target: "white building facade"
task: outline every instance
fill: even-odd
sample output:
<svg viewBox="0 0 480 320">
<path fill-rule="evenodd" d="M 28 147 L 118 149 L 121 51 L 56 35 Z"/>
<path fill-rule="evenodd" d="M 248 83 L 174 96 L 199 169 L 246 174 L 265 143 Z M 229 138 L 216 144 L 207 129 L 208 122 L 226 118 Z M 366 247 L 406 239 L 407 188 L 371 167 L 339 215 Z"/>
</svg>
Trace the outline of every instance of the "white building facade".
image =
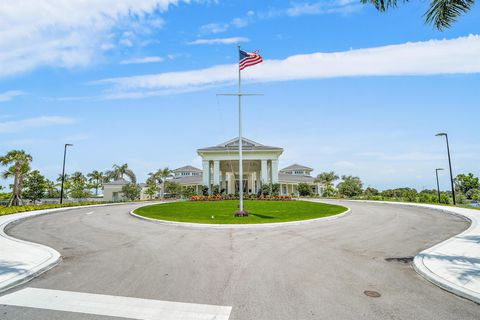
<svg viewBox="0 0 480 320">
<path fill-rule="evenodd" d="M 282 148 L 263 145 L 243 137 L 242 141 L 243 157 L 243 189 L 245 194 L 257 194 L 263 184 L 280 184 L 280 195 L 298 195 L 298 184 L 305 183 L 311 187 L 314 194 L 320 195 L 323 191 L 321 185 L 315 182 L 311 174 L 312 168 L 296 164 L 279 170 L 279 158 L 283 152 Z M 239 193 L 239 177 L 238 173 L 239 161 L 238 149 L 240 140 L 236 138 L 215 146 L 198 149 L 197 153 L 202 159 L 202 170 L 188 165 L 174 170 L 174 181 L 185 187 L 194 187 L 196 192 L 200 195 L 203 186 L 207 186 L 210 193 L 216 185 L 222 193 L 229 194 Z"/>
</svg>

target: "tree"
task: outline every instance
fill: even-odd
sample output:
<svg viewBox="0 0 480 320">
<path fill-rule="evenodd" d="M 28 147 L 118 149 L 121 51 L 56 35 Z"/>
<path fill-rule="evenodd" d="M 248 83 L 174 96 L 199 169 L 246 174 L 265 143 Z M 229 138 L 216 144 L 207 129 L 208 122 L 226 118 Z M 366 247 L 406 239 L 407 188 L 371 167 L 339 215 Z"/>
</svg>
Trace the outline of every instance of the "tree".
<svg viewBox="0 0 480 320">
<path fill-rule="evenodd" d="M 89 179 L 90 187 L 94 189 L 95 189 L 95 195 L 98 196 L 98 189 L 101 188 L 104 177 L 103 172 L 95 170 L 87 174 L 87 176 Z"/>
<path fill-rule="evenodd" d="M 46 198 L 58 198 L 60 197 L 60 193 L 56 186 L 55 182 L 47 179 L 45 184 L 46 188 Z"/>
<path fill-rule="evenodd" d="M 424 15 L 425 23 L 432 24 L 439 30 L 443 30 L 452 26 L 460 16 L 468 12 L 472 8 L 475 3 L 475 0 L 432 0 L 428 9 Z M 380 12 L 384 12 L 391 8 L 397 7 L 398 0 L 360 0 L 364 4 L 370 3 L 375 6 L 376 9 Z M 402 2 L 407 2 L 410 0 L 402 0 Z"/>
<path fill-rule="evenodd" d="M 374 188 L 369 186 L 370 187 L 367 187 L 364 191 L 364 195 L 367 196 L 375 196 L 379 195 L 379 191 L 378 190 Z"/>
<path fill-rule="evenodd" d="M 342 182 L 340 182 L 337 186 L 338 192 L 343 196 L 348 197 L 352 197 L 357 196 L 362 194 L 363 190 L 362 191 L 363 184 L 359 177 L 353 176 L 347 176 L 345 175 L 340 178 L 342 178 Z"/>
<path fill-rule="evenodd" d="M 152 200 L 154 196 L 157 192 L 157 188 L 156 184 L 152 181 L 151 180 L 147 180 L 147 187 L 144 193 L 148 195 L 150 200 Z"/>
<path fill-rule="evenodd" d="M 37 200 L 38 200 L 44 197 L 47 185 L 47 181 L 44 176 L 40 174 L 39 170 L 34 170 L 27 175 L 24 182 L 24 189 L 22 193 L 24 197 L 30 200 L 35 204 Z"/>
<path fill-rule="evenodd" d="M 63 184 L 64 194 L 66 196 L 68 196 L 71 186 L 70 179 L 69 175 L 65 173 L 64 178 L 64 186 Z M 56 180 L 58 182 L 58 186 L 61 187 L 62 179 L 62 174 L 59 174 Z"/>
<path fill-rule="evenodd" d="M 89 196 L 89 192 L 86 191 L 87 187 L 87 179 L 82 173 L 77 171 L 72 174 L 69 178 L 70 183 L 71 187 L 70 195 L 72 198 L 79 199 L 84 198 Z"/>
<path fill-rule="evenodd" d="M 107 179 L 112 180 L 116 180 L 122 178 L 124 178 L 124 176 L 127 176 L 130 181 L 131 182 L 135 184 L 136 182 L 136 177 L 134 173 L 131 169 L 128 168 L 128 164 L 126 163 L 122 165 L 118 165 L 114 164 L 112 168 L 113 169 L 106 172 Z"/>
<path fill-rule="evenodd" d="M 182 189 L 180 184 L 176 182 L 170 181 L 166 181 L 164 182 L 165 192 L 167 193 L 174 196 L 181 194 Z"/>
<path fill-rule="evenodd" d="M 133 201 L 139 199 L 140 197 L 141 191 L 141 187 L 135 183 L 130 182 L 121 187 L 121 191 L 124 197 L 129 200 Z"/>
<path fill-rule="evenodd" d="M 158 175 L 161 179 L 162 183 L 162 190 L 165 192 L 162 192 L 162 196 L 163 198 L 166 191 L 167 193 L 166 179 L 171 173 L 172 171 L 167 167 L 163 168 L 165 169 L 159 169 L 158 171 Z"/>
<path fill-rule="evenodd" d="M 333 183 L 340 178 L 339 177 L 339 176 L 332 171 L 330 172 L 323 172 L 318 175 L 317 176 L 314 181 L 316 183 L 321 183 L 324 187 L 324 192 L 323 196 L 327 197 L 335 195 L 334 194 Z"/>
<path fill-rule="evenodd" d="M 472 200 L 475 201 L 480 201 L 480 189 L 470 189 L 466 194 L 467 198 Z"/>
<path fill-rule="evenodd" d="M 468 200 L 472 198 L 467 195 L 469 195 L 469 191 L 473 189 L 480 189 L 480 187 L 479 178 L 474 176 L 472 173 L 470 173 L 466 175 L 464 174 L 460 174 L 455 177 L 454 180 L 456 190 L 467 196 Z"/>
<path fill-rule="evenodd" d="M 5 155 L 0 158 L 0 164 L 3 166 L 9 166 L 6 171 L 2 172 L 2 177 L 5 179 L 13 177 L 14 179 L 12 190 L 12 194 L 7 206 L 17 206 L 23 203 L 21 196 L 22 193 L 23 181 L 30 169 L 30 164 L 32 160 L 32 156 L 28 154 L 23 150 L 12 150 Z"/>
<path fill-rule="evenodd" d="M 298 186 L 298 191 L 300 196 L 311 196 L 313 193 L 311 187 L 311 186 L 306 183 L 299 183 Z"/>
</svg>

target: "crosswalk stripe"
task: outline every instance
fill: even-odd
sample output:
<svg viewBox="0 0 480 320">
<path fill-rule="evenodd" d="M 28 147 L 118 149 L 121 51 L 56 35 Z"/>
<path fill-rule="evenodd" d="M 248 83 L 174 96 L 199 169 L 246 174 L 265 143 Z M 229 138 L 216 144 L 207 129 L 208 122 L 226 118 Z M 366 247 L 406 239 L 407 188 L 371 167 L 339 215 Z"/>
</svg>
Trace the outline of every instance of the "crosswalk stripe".
<svg viewBox="0 0 480 320">
<path fill-rule="evenodd" d="M 26 288 L 0 297 L 0 304 L 8 305 L 62 311 L 108 316 L 145 320 L 228 320 L 231 312 L 231 307 L 227 306 L 174 302 L 137 298 L 85 293 L 56 290 L 33 288 Z"/>
</svg>

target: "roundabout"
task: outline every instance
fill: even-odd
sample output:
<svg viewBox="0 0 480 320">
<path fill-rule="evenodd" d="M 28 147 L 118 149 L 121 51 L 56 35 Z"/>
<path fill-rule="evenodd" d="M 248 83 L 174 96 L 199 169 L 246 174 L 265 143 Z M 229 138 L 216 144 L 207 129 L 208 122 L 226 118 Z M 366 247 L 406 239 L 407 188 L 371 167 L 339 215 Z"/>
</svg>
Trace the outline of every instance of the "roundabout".
<svg viewBox="0 0 480 320">
<path fill-rule="evenodd" d="M 244 202 L 249 215 L 244 217 L 236 217 L 232 214 L 237 210 L 238 205 L 238 201 L 234 200 L 224 200 L 220 201 L 188 201 L 167 203 L 144 206 L 137 209 L 132 212 L 135 216 L 163 221 L 178 222 L 198 224 L 220 224 L 224 225 L 249 224 L 270 224 L 292 222 L 309 220 L 313 220 L 335 216 L 346 212 L 349 209 L 343 206 L 323 203 L 302 201 L 282 201 L 248 200 Z"/>
</svg>

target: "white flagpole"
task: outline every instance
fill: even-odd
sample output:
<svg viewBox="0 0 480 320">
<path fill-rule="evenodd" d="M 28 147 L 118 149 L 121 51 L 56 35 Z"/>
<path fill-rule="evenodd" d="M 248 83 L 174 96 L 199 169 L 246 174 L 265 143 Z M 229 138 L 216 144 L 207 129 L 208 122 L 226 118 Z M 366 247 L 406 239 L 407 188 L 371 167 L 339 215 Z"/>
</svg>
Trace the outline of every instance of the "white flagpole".
<svg viewBox="0 0 480 320">
<path fill-rule="evenodd" d="M 249 93 L 241 93 L 241 76 L 240 65 L 238 65 L 239 70 L 238 71 L 238 93 L 231 93 L 217 94 L 217 96 L 238 96 L 238 111 L 239 121 L 238 119 L 239 127 L 239 201 L 239 213 L 245 214 L 243 203 L 243 197 L 244 193 L 243 186 L 243 158 L 242 125 L 242 109 L 241 100 L 242 96 L 255 96 L 263 94 Z M 237 45 L 238 55 L 240 52 L 240 45 Z"/>
<path fill-rule="evenodd" d="M 239 203 L 239 207 L 240 213 L 243 213 L 243 154 L 242 131 L 242 119 L 241 96 L 242 98 L 241 89 L 241 71 L 239 65 L 238 74 L 238 97 L 239 101 L 238 102 L 239 124 Z M 237 45 L 238 49 L 238 53 L 240 53 L 240 45 Z"/>
</svg>

